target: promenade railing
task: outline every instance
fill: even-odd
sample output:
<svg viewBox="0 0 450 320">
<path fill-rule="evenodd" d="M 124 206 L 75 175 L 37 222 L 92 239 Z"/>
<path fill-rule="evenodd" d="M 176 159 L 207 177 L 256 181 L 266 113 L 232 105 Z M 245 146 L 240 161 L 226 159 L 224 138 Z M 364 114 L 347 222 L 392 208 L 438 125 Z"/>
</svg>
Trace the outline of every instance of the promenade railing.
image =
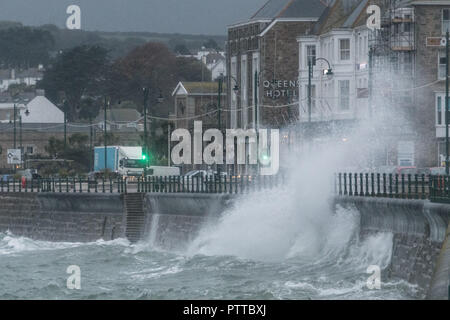
<svg viewBox="0 0 450 320">
<path fill-rule="evenodd" d="M 450 176 L 440 176 L 420 174 L 397 174 L 375 173 L 338 173 L 335 177 L 335 193 L 340 196 L 371 197 L 378 197 L 404 199 L 428 199 L 434 202 L 450 202 Z"/>
<path fill-rule="evenodd" d="M 279 188 L 285 184 L 287 178 L 281 174 L 271 176 L 250 176 L 246 175 L 236 176 L 197 176 L 193 177 L 179 176 L 168 176 L 162 177 L 150 176 L 146 178 L 141 177 L 133 179 L 123 178 L 92 179 L 71 177 L 65 178 L 56 178 L 25 180 L 10 179 L 6 181 L 0 179 L 0 193 L 26 193 L 30 192 L 77 193 L 189 193 L 243 194 L 261 190 Z M 428 199 L 434 202 L 450 202 L 450 176 L 437 176 L 421 174 L 352 173 L 336 173 L 334 180 L 334 190 L 336 196 L 375 197 L 406 199 Z"/>
<path fill-rule="evenodd" d="M 0 193 L 27 193 L 31 192 L 48 193 L 139 193 L 210 193 L 233 194 L 240 194 L 267 189 L 278 188 L 285 180 L 284 176 L 279 174 L 274 176 L 249 176 L 245 175 L 237 176 L 197 176 L 193 177 L 179 176 L 166 176 L 162 177 L 150 176 L 146 178 L 141 177 L 132 179 L 124 178 L 97 179 L 79 178 L 56 178 L 25 180 L 10 179 L 6 181 L 0 180 Z"/>
</svg>

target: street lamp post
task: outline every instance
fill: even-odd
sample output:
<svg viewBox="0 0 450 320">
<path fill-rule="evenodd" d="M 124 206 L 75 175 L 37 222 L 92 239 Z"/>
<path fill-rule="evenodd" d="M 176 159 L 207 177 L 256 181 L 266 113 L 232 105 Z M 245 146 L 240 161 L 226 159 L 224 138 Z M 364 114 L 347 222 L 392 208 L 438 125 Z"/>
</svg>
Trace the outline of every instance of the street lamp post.
<svg viewBox="0 0 450 320">
<path fill-rule="evenodd" d="M 446 35 L 446 93 L 445 104 L 446 112 L 445 110 L 446 130 L 446 175 L 449 175 L 450 168 L 449 167 L 449 134 L 449 80 L 449 45 L 450 47 L 449 40 L 450 36 L 449 35 L 449 30 L 447 30 Z"/>
<path fill-rule="evenodd" d="M 13 115 L 14 131 L 14 148 L 15 150 L 17 146 L 16 141 L 16 112 L 17 114 L 16 108 L 16 104 L 14 103 Z"/>
<path fill-rule="evenodd" d="M 147 110 L 148 106 L 149 88 L 145 87 L 143 88 L 144 100 L 143 110 L 144 116 L 144 137 L 143 150 L 145 163 L 144 172 L 144 177 L 145 179 L 146 175 L 148 164 L 148 147 L 147 143 L 148 139 L 147 122 Z"/>
<path fill-rule="evenodd" d="M 21 157 L 21 162 L 23 162 L 22 158 L 24 153 L 23 149 L 22 136 L 22 117 L 23 116 L 19 115 L 19 145 Z M 23 165 L 22 166 L 23 168 Z"/>
<path fill-rule="evenodd" d="M 241 122 L 241 126 L 243 125 L 242 120 L 242 112 L 247 111 L 242 108 L 242 103 L 241 99 L 239 83 L 237 79 L 233 76 L 232 75 L 228 75 L 230 80 L 229 82 L 231 90 L 234 91 L 234 96 L 232 95 L 230 98 L 231 103 L 233 103 L 233 97 L 237 97 L 236 98 L 236 104 L 235 106 L 237 110 L 238 109 L 238 105 L 240 106 L 240 110 L 241 112 L 240 116 Z M 233 172 L 236 172 L 236 164 L 237 163 L 233 164 Z M 236 109 L 236 121 L 237 123 L 238 118 L 238 114 Z M 231 81 L 232 80 L 234 81 L 234 85 L 232 88 Z M 220 130 L 222 133 L 222 125 L 220 122 Z M 220 82 L 219 84 L 221 87 L 220 91 L 222 91 L 222 85 Z M 221 109 L 218 110 L 221 111 Z M 237 102 L 239 101 L 240 103 Z"/>
<path fill-rule="evenodd" d="M 312 115 L 312 79 L 314 74 L 313 73 L 314 71 L 313 66 L 317 61 L 322 60 L 326 62 L 328 66 L 328 69 L 325 69 L 323 72 L 324 75 L 331 76 L 333 75 L 333 73 L 330 62 L 327 59 L 323 58 L 313 58 L 315 59 L 310 59 L 308 62 L 308 119 L 307 136 L 312 139 L 312 131 L 311 127 Z M 311 140 L 309 145 L 311 149 Z"/>
<path fill-rule="evenodd" d="M 327 59 L 323 58 L 316 58 L 314 60 L 312 59 L 311 58 L 308 62 L 308 122 L 311 123 L 312 117 L 312 85 L 313 71 L 313 66 L 317 61 L 322 60 L 326 62 L 328 66 L 328 68 L 323 71 L 324 75 L 330 76 L 334 74 L 333 73 L 330 62 Z"/>
<path fill-rule="evenodd" d="M 218 85 L 218 128 L 221 133 L 222 133 L 222 120 L 221 115 L 222 111 L 221 104 L 221 99 L 223 83 L 223 74 L 221 74 L 219 78 Z M 217 165 L 217 171 L 220 179 L 221 170 L 221 166 L 219 165 L 221 164 Z"/>
<path fill-rule="evenodd" d="M 256 69 L 254 77 L 254 106 L 255 110 L 254 115 L 255 113 L 255 120 L 254 118 L 255 123 L 255 127 L 256 133 L 258 136 L 259 125 L 258 116 L 259 118 L 258 110 L 259 106 L 258 105 L 258 89 L 259 84 L 258 77 L 258 72 Z"/>
<path fill-rule="evenodd" d="M 64 102 L 64 107 L 63 105 L 64 113 L 63 111 L 64 115 L 64 158 L 66 158 L 67 146 L 67 104 L 65 99 Z"/>
<path fill-rule="evenodd" d="M 105 171 L 105 175 L 107 171 L 107 108 L 108 104 L 106 96 L 104 99 L 104 157 Z"/>
<path fill-rule="evenodd" d="M 94 157 L 93 142 L 93 129 L 92 114 L 89 114 L 89 121 L 90 127 L 89 125 L 90 130 L 90 134 L 89 138 L 90 142 L 90 161 L 89 166 L 90 172 L 94 171 L 93 166 Z"/>
</svg>

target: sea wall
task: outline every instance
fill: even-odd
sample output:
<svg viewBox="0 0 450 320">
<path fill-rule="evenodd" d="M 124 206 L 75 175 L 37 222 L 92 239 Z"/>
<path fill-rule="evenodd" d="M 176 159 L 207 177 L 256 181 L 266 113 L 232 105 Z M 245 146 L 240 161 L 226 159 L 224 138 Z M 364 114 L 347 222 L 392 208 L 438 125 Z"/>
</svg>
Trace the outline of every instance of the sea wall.
<svg viewBox="0 0 450 320">
<path fill-rule="evenodd" d="M 0 197 L 0 232 L 10 231 L 14 234 L 40 240 L 53 241 L 80 242 L 89 242 L 101 239 L 110 240 L 124 236 L 123 221 L 123 202 L 120 195 L 110 194 L 30 193 L 2 193 Z"/>
<path fill-rule="evenodd" d="M 447 232 L 450 220 L 450 204 L 435 204 L 428 201 L 356 197 L 339 197 L 330 202 L 333 210 L 338 206 L 359 211 L 360 223 L 360 238 L 379 232 L 391 232 L 393 236 L 393 252 L 390 267 L 382 273 L 388 277 L 399 277 L 420 286 L 430 299 L 448 299 L 450 248 Z M 109 240 L 125 236 L 127 217 L 123 195 L 113 194 L 18 193 L 0 194 L 0 232 L 10 231 L 14 234 L 40 240 L 79 242 L 87 242 L 102 239 Z M 198 233 L 201 228 L 218 220 L 228 208 L 239 204 L 239 198 L 235 195 L 197 194 L 163 194 L 146 194 L 143 202 L 144 224 L 143 228 L 144 240 L 166 249 L 183 249 Z"/>
<path fill-rule="evenodd" d="M 448 292 L 442 289 L 448 287 L 448 276 L 435 277 L 440 265 L 437 261 L 444 250 L 444 243 L 450 219 L 450 204 L 438 204 L 427 201 L 378 198 L 350 197 L 340 197 L 335 199 L 335 205 L 357 210 L 360 215 L 360 236 L 364 238 L 369 235 L 380 232 L 389 232 L 393 234 L 393 250 L 390 267 L 385 271 L 388 277 L 397 277 L 405 280 L 413 284 L 418 284 L 429 299 L 447 299 Z M 441 259 L 446 260 L 448 263 L 448 256 Z M 432 284 L 432 278 L 436 279 Z"/>
<path fill-rule="evenodd" d="M 144 228 L 148 239 L 153 245 L 160 246 L 166 249 L 182 250 L 192 240 L 196 237 L 201 228 L 210 223 L 214 223 L 223 213 L 228 208 L 233 204 L 234 197 L 230 195 L 214 194 L 147 194 L 144 203 L 144 211 L 146 215 L 146 224 Z"/>
<path fill-rule="evenodd" d="M 383 273 L 383 277 L 387 279 L 394 277 L 406 280 L 410 283 L 419 285 L 421 292 L 428 295 L 429 299 L 447 298 L 447 291 L 442 289 L 448 287 L 448 276 L 440 265 L 448 264 L 448 249 L 442 249 L 450 219 L 450 205 L 429 203 L 429 201 L 355 197 L 337 197 L 330 203 L 333 211 L 338 206 L 359 211 L 360 223 L 360 239 L 381 232 L 389 232 L 393 234 L 393 244 L 391 262 L 390 266 Z M 196 236 L 202 227 L 217 220 L 227 208 L 238 204 L 238 198 L 228 195 L 196 194 L 148 194 L 145 199 L 145 207 L 146 221 L 145 232 L 147 239 L 154 245 L 163 247 L 167 249 L 182 249 Z M 440 255 L 442 262 L 438 263 Z"/>
</svg>

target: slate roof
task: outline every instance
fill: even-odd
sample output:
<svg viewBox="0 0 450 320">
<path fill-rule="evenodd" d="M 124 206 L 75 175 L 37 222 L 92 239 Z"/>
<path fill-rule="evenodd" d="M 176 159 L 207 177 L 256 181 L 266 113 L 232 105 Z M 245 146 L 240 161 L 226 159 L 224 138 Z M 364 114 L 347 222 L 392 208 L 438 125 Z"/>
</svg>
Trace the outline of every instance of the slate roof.
<svg viewBox="0 0 450 320">
<path fill-rule="evenodd" d="M 140 113 L 135 109 L 127 108 L 119 109 L 118 107 L 117 109 L 107 110 L 107 120 L 113 122 L 133 122 L 139 120 L 141 117 Z M 96 117 L 96 122 L 103 122 L 104 120 L 104 113 L 105 112 L 101 111 L 100 112 L 97 118 Z"/>
<path fill-rule="evenodd" d="M 327 6 L 328 1 L 324 0 L 269 0 L 266 4 L 255 13 L 250 19 L 252 20 L 265 19 L 288 18 L 303 18 L 320 17 Z"/>
<path fill-rule="evenodd" d="M 218 53 L 211 53 L 206 56 L 206 64 L 211 64 L 216 63 L 222 60 L 225 60 L 225 57 L 222 55 Z"/>
<path fill-rule="evenodd" d="M 177 91 L 181 84 L 182 85 L 190 95 L 203 94 L 217 95 L 218 93 L 218 82 L 180 82 L 174 92 L 175 95 L 176 89 Z M 226 84 L 224 83 L 223 82 L 222 95 L 226 95 Z"/>
<path fill-rule="evenodd" d="M 325 9 L 323 14 L 315 25 L 313 29 L 312 34 L 323 34 L 337 28 L 351 28 L 355 27 L 359 25 L 361 21 L 361 17 L 365 14 L 365 10 L 369 4 L 370 0 L 335 0 L 329 8 Z"/>
</svg>

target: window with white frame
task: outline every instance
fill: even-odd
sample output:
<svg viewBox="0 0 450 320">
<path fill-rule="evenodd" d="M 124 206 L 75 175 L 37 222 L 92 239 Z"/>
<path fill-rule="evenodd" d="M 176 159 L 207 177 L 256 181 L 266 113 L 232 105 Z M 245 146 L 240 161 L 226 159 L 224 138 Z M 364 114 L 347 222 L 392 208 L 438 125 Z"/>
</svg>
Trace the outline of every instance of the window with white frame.
<svg viewBox="0 0 450 320">
<path fill-rule="evenodd" d="M 442 34 L 446 34 L 447 30 L 450 31 L 450 9 L 443 9 L 442 12 L 442 23 L 441 21 L 442 29 Z"/>
<path fill-rule="evenodd" d="M 306 48 L 306 65 L 309 66 L 309 63 L 312 62 L 313 67 L 316 63 L 315 64 L 316 56 L 316 46 L 314 45 L 307 45 Z"/>
<path fill-rule="evenodd" d="M 441 50 L 440 49 L 438 56 L 438 79 L 441 80 L 445 80 L 446 74 L 446 56 L 445 51 Z"/>
<path fill-rule="evenodd" d="M 345 111 L 350 109 L 350 80 L 339 80 L 339 99 L 340 109 Z"/>
<path fill-rule="evenodd" d="M 340 39 L 339 41 L 340 59 L 341 61 L 345 61 L 350 60 L 350 39 Z"/>
</svg>

